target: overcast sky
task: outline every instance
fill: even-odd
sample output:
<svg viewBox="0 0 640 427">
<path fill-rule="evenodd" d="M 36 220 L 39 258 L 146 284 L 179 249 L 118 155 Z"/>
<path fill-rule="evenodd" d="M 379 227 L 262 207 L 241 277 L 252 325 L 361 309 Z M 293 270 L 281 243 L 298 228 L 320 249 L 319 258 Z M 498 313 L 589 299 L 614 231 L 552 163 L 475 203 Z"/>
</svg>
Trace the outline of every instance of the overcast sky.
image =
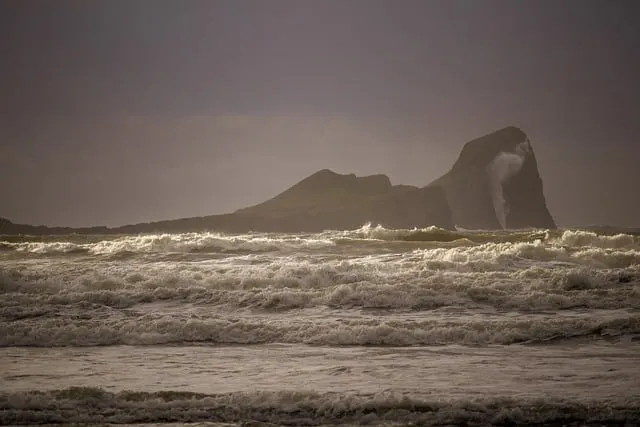
<svg viewBox="0 0 640 427">
<path fill-rule="evenodd" d="M 466 141 L 508 125 L 519 126 L 528 134 L 537 156 L 549 207 L 559 225 L 614 224 L 640 227 L 640 1 L 615 0 L 392 0 L 130 1 L 53 1 L 5 0 L 0 3 L 0 215 L 17 222 L 53 225 L 111 225 L 226 212 L 267 199 L 319 169 L 329 168 L 342 173 L 387 173 L 394 183 L 424 185 L 449 170 Z"/>
</svg>

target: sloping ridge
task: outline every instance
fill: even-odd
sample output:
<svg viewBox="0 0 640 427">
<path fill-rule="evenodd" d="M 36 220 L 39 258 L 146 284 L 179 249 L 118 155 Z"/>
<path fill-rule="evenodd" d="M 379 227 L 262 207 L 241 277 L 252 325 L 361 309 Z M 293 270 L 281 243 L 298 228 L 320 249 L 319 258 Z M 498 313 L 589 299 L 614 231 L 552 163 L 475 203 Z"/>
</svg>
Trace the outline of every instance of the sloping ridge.
<svg viewBox="0 0 640 427">
<path fill-rule="evenodd" d="M 326 229 L 350 229 L 359 227 L 368 221 L 392 228 L 402 228 L 423 227 L 434 225 L 445 228 L 452 229 L 451 215 L 443 191 L 438 188 L 421 188 L 404 185 L 393 186 L 387 176 L 382 174 L 358 177 L 354 174 L 339 174 L 328 169 L 324 169 L 309 176 L 275 197 L 257 205 L 236 211 L 234 215 L 254 220 L 254 230 L 295 231 L 320 231 Z"/>
<path fill-rule="evenodd" d="M 543 183 L 539 173 L 536 157 L 527 135 L 517 127 L 507 127 L 466 143 L 451 170 L 445 175 L 433 182 L 429 186 L 441 186 L 444 190 L 456 225 L 467 228 L 493 229 L 544 228 L 557 228 L 555 223 L 546 205 L 543 189 Z"/>
<path fill-rule="evenodd" d="M 327 169 L 323 169 L 304 179 L 273 198 L 254 206 L 238 210 L 236 213 L 258 213 L 267 214 L 279 212 L 295 211 L 301 209 L 321 209 L 326 206 L 347 204 L 352 202 L 354 197 L 367 197 L 383 195 L 393 188 L 387 175 L 374 175 L 362 177 L 358 177 L 354 174 L 342 175 Z"/>
<path fill-rule="evenodd" d="M 417 187 L 405 185 L 393 186 L 386 175 L 375 175 L 359 177 L 353 174 L 341 174 L 325 169 L 311 175 L 273 198 L 257 205 L 241 209 L 234 213 L 130 225 L 111 229 L 101 228 L 80 229 L 35 227 L 10 223 L 0 223 L 0 234 L 22 233 L 28 234 L 112 233 L 181 232 L 209 230 L 238 233 L 251 231 L 270 232 L 319 232 L 325 230 L 341 230 L 358 228 L 368 222 L 382 225 L 388 228 L 424 228 L 432 225 L 447 229 L 454 228 L 446 198 L 441 188 Z"/>
</svg>

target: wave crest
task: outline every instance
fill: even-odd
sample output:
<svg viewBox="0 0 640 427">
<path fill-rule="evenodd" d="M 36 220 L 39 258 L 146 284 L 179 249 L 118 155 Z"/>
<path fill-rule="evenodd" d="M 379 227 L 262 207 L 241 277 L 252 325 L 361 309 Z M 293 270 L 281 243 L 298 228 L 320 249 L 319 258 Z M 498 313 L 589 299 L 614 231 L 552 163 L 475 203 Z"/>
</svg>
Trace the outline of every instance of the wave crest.
<svg viewBox="0 0 640 427">
<path fill-rule="evenodd" d="M 398 393 L 384 392 L 373 394 L 337 393 L 318 393 L 306 391 L 242 392 L 213 395 L 174 391 L 148 392 L 125 391 L 114 393 L 99 388 L 77 387 L 68 389 L 40 392 L 0 393 L 0 424 L 83 423 L 123 423 L 196 422 L 200 421 L 270 423 L 289 425 L 321 425 L 414 424 L 427 426 L 444 425 L 579 425 L 583 426 L 624 425 L 637 425 L 640 421 L 640 405 L 633 399 L 612 402 L 498 397 L 481 399 L 444 401 L 436 398 L 427 399 Z"/>
<path fill-rule="evenodd" d="M 253 252 L 272 251 L 284 249 L 293 249 L 316 248 L 335 245 L 331 240 L 321 239 L 310 236 L 271 236 L 267 234 L 247 235 L 227 235 L 220 233 L 208 233 L 158 234 L 123 236 L 115 239 L 106 239 L 88 243 L 82 243 L 58 241 L 50 242 L 46 241 L 28 242 L 2 242 L 3 246 L 21 252 L 39 254 L 59 254 L 88 253 L 98 255 L 109 255 L 121 253 L 184 252 Z"/>
<path fill-rule="evenodd" d="M 628 234 L 606 235 L 584 230 L 544 230 L 472 231 L 466 230 L 450 231 L 435 227 L 429 227 L 422 229 L 389 229 L 368 223 L 357 229 L 344 231 L 328 231 L 317 234 L 282 234 L 264 233 L 231 235 L 209 232 L 202 233 L 158 234 L 119 236 L 86 236 L 84 243 L 81 236 L 54 237 L 40 238 L 29 237 L 13 238 L 0 242 L 0 250 L 37 254 L 77 254 L 110 255 L 127 253 L 218 252 L 256 252 L 330 248 L 341 242 L 370 242 L 374 241 L 415 243 L 450 244 L 457 246 L 480 245 L 490 243 L 532 243 L 541 242 L 545 245 L 556 247 L 640 250 L 640 237 Z"/>
<path fill-rule="evenodd" d="M 363 319 L 338 319 L 333 321 L 311 320 L 293 322 L 289 319 L 262 321 L 239 318 L 225 318 L 202 319 L 197 315 L 183 317 L 146 315 L 129 318 L 120 316 L 107 322 L 102 319 L 82 318 L 73 314 L 69 317 L 59 316 L 40 321 L 28 319 L 0 324 L 0 346 L 24 346 L 37 347 L 119 345 L 148 345 L 186 343 L 232 344 L 254 344 L 277 343 L 324 345 L 362 345 L 403 346 L 456 344 L 473 346 L 495 344 L 533 343 L 587 336 L 634 336 L 640 333 L 640 315 L 621 315 L 607 319 L 580 316 L 574 317 L 543 318 L 535 317 L 501 320 L 480 320 L 469 323 L 467 319 L 441 321 L 435 320 L 420 321 Z"/>
</svg>

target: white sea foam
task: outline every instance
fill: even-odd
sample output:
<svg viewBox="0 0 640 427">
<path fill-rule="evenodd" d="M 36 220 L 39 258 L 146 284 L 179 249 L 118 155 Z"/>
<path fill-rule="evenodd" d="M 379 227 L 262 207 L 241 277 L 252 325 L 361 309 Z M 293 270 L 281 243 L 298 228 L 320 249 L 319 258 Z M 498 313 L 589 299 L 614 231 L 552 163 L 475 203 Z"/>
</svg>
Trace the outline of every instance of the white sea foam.
<svg viewBox="0 0 640 427">
<path fill-rule="evenodd" d="M 530 243 L 540 240 L 552 245 L 572 247 L 591 247 L 605 249 L 640 249 L 640 237 L 621 233 L 614 235 L 600 235 L 593 232 L 577 230 L 550 231 L 546 230 L 484 231 L 450 231 L 434 227 L 410 230 L 404 229 L 388 229 L 368 223 L 358 229 L 343 231 L 329 231 L 318 234 L 249 234 L 229 235 L 218 233 L 199 233 L 134 235 L 117 237 L 105 236 L 105 239 L 86 238 L 84 243 L 81 237 L 39 240 L 25 238 L 20 241 L 0 241 L 0 248 L 25 253 L 50 254 L 80 253 L 97 254 L 115 254 L 121 252 L 135 253 L 232 252 L 237 251 L 254 252 L 284 250 L 330 248 L 344 240 L 367 241 L 433 243 L 443 244 L 449 242 L 461 245 L 489 243 Z"/>
<path fill-rule="evenodd" d="M 551 310 L 547 318 L 535 320 L 552 335 L 591 333 L 607 320 L 595 314 L 583 326 L 552 323 L 558 311 L 587 310 L 627 310 L 629 318 L 640 306 L 640 250 L 636 236 L 624 235 L 606 236 L 580 231 L 537 231 L 464 233 L 464 238 L 443 243 L 428 240 L 447 231 L 437 229 L 393 230 L 367 226 L 358 230 L 307 235 L 252 235 L 232 236 L 204 233 L 157 236 L 126 236 L 77 244 L 103 255 L 61 256 L 36 256 L 12 250 L 0 253 L 0 309 L 2 345 L 72 345 L 132 343 L 149 344 L 190 340 L 210 342 L 269 342 L 274 341 L 335 344 L 402 344 L 457 342 L 469 344 L 506 343 L 541 337 L 530 331 L 518 337 L 509 331 L 518 319 L 509 318 L 497 329 L 487 329 L 474 319 L 470 326 L 456 325 L 447 336 L 443 324 L 420 327 L 390 326 L 385 322 L 404 309 L 420 312 L 444 309 L 529 313 Z M 285 312 L 300 310 L 334 310 L 329 317 L 337 321 L 366 319 L 356 312 L 363 309 L 389 310 L 384 322 L 355 324 L 323 324 L 301 312 L 298 325 L 276 324 Z M 264 323 L 254 324 L 246 319 L 228 325 L 213 318 L 235 310 L 249 310 L 269 313 Z M 144 305 L 169 301 L 195 315 L 193 319 L 176 318 L 172 312 L 162 309 L 150 320 Z M 9 243 L 25 250 L 69 250 L 62 242 L 30 242 Z M 143 254 L 122 258 L 109 255 L 124 251 Z M 620 333 L 635 333 L 635 319 Z M 405 242 L 407 236 L 423 238 L 427 234 L 426 241 Z M 187 305 L 200 307 L 196 312 L 187 310 Z"/>
<path fill-rule="evenodd" d="M 638 237 L 626 234 L 604 235 L 599 235 L 593 232 L 577 230 L 564 230 L 559 238 L 552 238 L 550 243 L 572 247 L 592 247 L 604 249 L 618 249 L 623 248 L 640 250 L 640 240 Z"/>
<path fill-rule="evenodd" d="M 360 229 L 326 233 L 324 234 L 330 238 L 335 238 L 368 239 L 381 240 L 388 241 L 401 240 L 409 236 L 418 231 L 429 232 L 435 232 L 450 233 L 450 232 L 435 226 L 428 227 L 424 229 L 388 229 L 378 224 L 374 226 L 372 223 L 365 223 Z"/>
<path fill-rule="evenodd" d="M 246 392 L 211 395 L 170 391 L 151 393 L 126 391 L 113 393 L 96 388 L 74 388 L 44 392 L 8 393 L 0 394 L 0 423 L 34 424 L 53 423 L 96 423 L 177 422 L 196 422 L 200 421 L 235 422 L 250 421 L 252 426 L 272 423 L 291 425 L 362 425 L 399 423 L 403 425 L 541 425 L 552 424 L 592 426 L 615 425 L 637 425 L 640 421 L 640 405 L 632 398 L 603 402 L 597 402 L 588 400 L 507 398 L 497 397 L 444 401 L 435 397 L 428 399 L 381 391 L 373 394 L 339 393 L 319 393 L 306 391 Z"/>
<path fill-rule="evenodd" d="M 141 254 L 156 253 L 189 253 L 193 252 L 214 253 L 253 252 L 329 249 L 344 241 L 360 241 L 364 244 L 375 241 L 390 242 L 411 242 L 418 245 L 432 243 L 444 246 L 467 246 L 471 244 L 496 243 L 533 243 L 541 241 L 548 245 L 572 248 L 579 247 L 588 247 L 602 249 L 619 249 L 640 250 L 640 237 L 626 234 L 604 235 L 578 230 L 551 231 L 547 230 L 493 231 L 449 231 L 436 227 L 408 230 L 387 229 L 379 225 L 375 226 L 369 223 L 355 230 L 339 231 L 329 231 L 318 234 L 249 234 L 229 235 L 218 233 L 151 234 L 114 237 L 107 236 L 103 239 L 82 242 L 80 237 L 76 235 L 73 239 L 47 240 L 0 241 L 0 248 L 21 253 L 48 254 L 78 254 L 109 255 L 121 253 Z"/>
<path fill-rule="evenodd" d="M 524 342 L 539 342 L 585 336 L 633 336 L 640 333 L 640 316 L 621 311 L 611 311 L 592 316 L 579 313 L 554 317 L 535 315 L 499 318 L 445 317 L 426 320 L 412 318 L 357 315 L 353 316 L 320 317 L 300 312 L 293 316 L 252 316 L 248 313 L 237 317 L 229 313 L 214 315 L 201 311 L 186 310 L 169 312 L 147 313 L 124 312 L 114 313 L 110 309 L 94 309 L 84 315 L 74 310 L 68 311 L 58 310 L 53 317 L 46 314 L 0 324 L 0 346 L 34 346 L 39 347 L 117 345 L 146 345 L 180 343 L 240 344 L 287 343 L 322 345 L 375 345 L 398 346 L 455 344 L 470 345 L 505 344 Z"/>
<path fill-rule="evenodd" d="M 99 304 L 123 308 L 160 300 L 173 300 L 215 306 L 246 307 L 273 310 L 319 307 L 346 308 L 431 309 L 446 306 L 476 307 L 486 305 L 501 309 L 535 310 L 566 309 L 578 306 L 593 308 L 640 308 L 640 251 L 633 249 L 635 241 L 617 236 L 608 237 L 567 231 L 555 237 L 531 242 L 469 244 L 422 249 L 402 248 L 386 253 L 370 254 L 366 251 L 351 250 L 346 257 L 341 251 L 332 254 L 326 246 L 318 253 L 297 252 L 277 255 L 263 253 L 233 254 L 220 258 L 147 258 L 143 260 L 61 259 L 11 260 L 0 267 L 0 312 L 8 319 L 18 318 L 57 305 Z M 566 246 L 567 241 L 576 240 L 580 243 L 616 247 Z"/>
<path fill-rule="evenodd" d="M 367 225 L 359 229 L 311 234 L 261 234 L 229 235 L 210 233 L 126 236 L 7 237 L 0 245 L 0 358 L 0 366 L 20 366 L 0 369 L 3 392 L 0 396 L 0 424 L 179 422 L 269 422 L 292 425 L 348 424 L 505 425 L 547 423 L 585 425 L 635 425 L 639 423 L 634 364 L 640 331 L 640 246 L 636 236 L 622 234 L 610 236 L 576 230 L 448 231 L 439 229 L 391 230 Z M 425 352 L 440 352 L 439 363 L 448 363 L 449 373 L 468 379 L 470 370 L 483 370 L 491 360 L 484 357 L 497 348 L 506 353 L 498 356 L 511 374 L 501 395 L 500 385 L 468 387 L 440 383 L 440 390 L 455 389 L 455 397 L 431 392 L 428 380 L 408 390 L 400 378 L 392 384 L 383 377 L 400 372 L 409 377 L 418 369 L 425 378 L 432 378 L 433 356 L 427 353 L 422 361 L 413 360 L 417 345 Z M 286 347 L 304 348 L 306 360 L 294 350 L 286 354 L 298 364 L 285 378 L 262 366 L 268 353 Z M 532 400 L 529 364 L 512 358 L 514 351 L 529 355 L 535 349 L 543 366 L 535 376 L 542 399 Z M 247 356 L 262 376 L 277 376 L 267 391 L 237 363 L 230 348 Z M 140 381 L 101 382 L 100 369 L 119 373 L 118 366 L 135 370 Z M 24 393 L 18 390 L 50 390 L 76 384 L 97 385 L 119 390 L 136 386 L 136 392 L 111 393 L 95 387 Z M 399 393 L 364 393 L 358 385 L 373 378 Z M 194 362 L 192 370 L 209 388 L 195 388 L 182 374 L 187 357 Z M 449 355 L 452 348 L 463 355 L 478 354 L 465 371 Z M 59 369 L 44 363 L 41 375 L 33 370 L 34 354 L 56 361 Z M 562 368 L 574 359 L 576 348 L 584 357 L 577 375 Z M 367 367 L 356 357 L 365 347 L 377 351 Z M 230 375 L 249 387 L 219 389 Z M 552 387 L 574 398 L 568 402 L 542 392 Z M 143 354 L 140 366 L 122 351 L 131 348 Z M 162 387 L 155 380 L 158 372 L 176 377 Z M 85 364 L 86 370 L 64 357 L 71 350 Z M 321 384 L 330 388 L 303 391 L 298 384 Z M 164 343 L 175 352 L 176 360 L 165 359 Z M 354 365 L 362 369 L 359 381 L 351 381 Z M 582 400 L 597 388 L 598 402 Z M 98 353 L 109 356 L 93 360 L 102 368 L 86 363 Z M 184 390 L 212 391 L 221 394 L 199 395 Z M 558 346 L 567 349 L 561 356 L 551 354 Z M 280 352 L 270 358 L 276 363 L 282 360 Z M 342 388 L 332 389 L 341 375 Z M 344 352 L 330 360 L 328 352 Z M 206 369 L 217 370 L 216 381 Z M 212 361 L 208 368 L 197 361 Z M 194 357 L 193 347 L 203 349 Z M 482 399 L 465 400 L 471 394 Z"/>
<path fill-rule="evenodd" d="M 100 255 L 105 255 L 123 252 L 141 253 L 158 252 L 194 252 L 201 251 L 205 252 L 262 251 L 271 251 L 281 249 L 294 249 L 315 248 L 335 245 L 331 240 L 294 236 L 287 236 L 277 237 L 264 234 L 250 235 L 228 235 L 207 232 L 205 233 L 158 234 L 123 236 L 119 238 L 102 240 L 92 243 L 77 243 L 60 241 L 48 242 L 21 242 L 17 243 L 3 242 L 3 246 L 22 252 L 27 252 L 41 254 L 58 254 L 83 252 Z"/>
<path fill-rule="evenodd" d="M 418 274 L 414 271 L 405 271 L 395 276 L 391 272 L 350 269 L 346 264 L 315 269 L 310 266 L 302 268 L 284 267 L 260 278 L 260 269 L 245 271 L 239 269 L 229 277 L 204 270 L 184 270 L 180 272 L 165 272 L 158 270 L 142 274 L 123 271 L 111 271 L 111 275 L 87 275 L 66 279 L 67 275 L 39 282 L 27 280 L 32 274 L 27 271 L 0 280 L 4 291 L 0 296 L 0 316 L 9 319 L 19 318 L 63 305 L 101 304 L 111 307 L 124 308 L 155 301 L 181 301 L 187 303 L 272 310 L 286 310 L 317 307 L 344 308 L 429 309 L 450 306 L 474 308 L 480 306 L 529 311 L 579 307 L 594 308 L 640 308 L 640 268 L 602 271 L 582 268 L 554 269 L 532 267 L 511 273 L 499 272 L 468 272 L 424 271 Z"/>
</svg>

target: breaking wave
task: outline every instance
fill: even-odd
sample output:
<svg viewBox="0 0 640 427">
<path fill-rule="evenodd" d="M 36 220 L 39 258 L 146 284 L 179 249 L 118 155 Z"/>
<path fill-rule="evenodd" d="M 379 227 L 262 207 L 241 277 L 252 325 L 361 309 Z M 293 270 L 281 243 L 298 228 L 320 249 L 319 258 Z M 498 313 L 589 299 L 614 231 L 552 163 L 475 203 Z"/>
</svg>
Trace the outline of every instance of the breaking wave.
<svg viewBox="0 0 640 427">
<path fill-rule="evenodd" d="M 451 231 L 435 227 L 429 227 L 424 229 L 404 230 L 387 229 L 381 226 L 373 226 L 369 223 L 357 230 L 341 232 L 342 237 L 358 239 L 368 239 L 390 241 L 441 242 L 452 242 L 456 241 L 480 244 L 487 243 L 507 243 L 544 242 L 551 245 L 605 248 L 617 248 L 640 249 L 640 237 L 633 235 L 621 233 L 607 235 L 583 230 L 527 230 L 481 231 L 463 230 Z"/>
<path fill-rule="evenodd" d="M 374 394 L 320 393 L 307 391 L 245 392 L 212 395 L 174 391 L 150 392 L 125 391 L 114 393 L 98 388 L 75 388 L 38 392 L 0 393 L 0 424 L 89 423 L 122 423 L 195 422 L 205 421 L 260 424 L 271 423 L 282 425 L 335 425 L 406 424 L 431 426 L 438 425 L 565 425 L 570 426 L 637 425 L 640 421 L 640 406 L 637 400 L 631 399 L 612 401 L 588 401 L 534 398 L 492 398 L 444 401 L 436 397 L 430 398 L 387 392 Z"/>
<path fill-rule="evenodd" d="M 32 349 L 4 349 L 6 387 L 0 393 L 0 424 L 91 423 L 215 423 L 307 425 L 543 425 L 568 426 L 639 425 L 640 413 L 632 365 L 640 342 L 640 235 L 582 230 L 449 231 L 436 228 L 393 230 L 367 224 L 359 229 L 311 234 L 243 234 L 197 233 L 99 236 L 0 236 L 0 347 L 39 347 Z M 300 357 L 300 348 L 313 355 L 296 363 L 305 369 L 281 383 L 278 372 L 262 371 L 278 379 L 263 390 L 256 378 L 241 370 L 229 374 L 244 379 L 235 385 L 249 391 L 220 394 L 200 394 L 182 391 L 155 391 L 161 387 L 221 393 L 239 388 L 220 388 L 194 357 L 190 369 L 206 382 L 201 389 L 179 382 L 157 386 L 153 372 L 165 372 L 164 356 L 154 359 L 148 354 L 176 348 L 177 365 L 184 370 L 185 355 L 197 345 L 216 363 L 221 354 L 236 368 L 235 353 L 264 354 L 262 344 L 292 344 L 285 357 Z M 483 369 L 495 348 L 469 348 L 500 345 L 497 355 L 526 354 L 528 358 L 506 361 L 523 380 L 501 394 L 500 383 L 480 384 L 473 391 L 461 390 L 455 399 L 437 391 L 443 384 L 419 380 L 408 388 L 387 383 L 395 370 L 422 369 L 422 362 L 398 347 L 458 346 L 460 354 L 479 353 L 464 369 Z M 356 358 L 367 350 L 376 351 L 372 364 L 382 371 L 344 374 L 360 375 L 357 383 L 345 376 L 345 384 L 335 388 L 333 374 L 318 366 L 336 365 L 328 352 Z M 82 384 L 107 386 L 93 362 L 119 373 L 118 363 L 151 368 L 139 370 L 142 378 L 121 387 L 28 391 Z M 67 375 L 75 362 L 60 357 L 69 346 L 76 346 L 80 358 L 93 355 L 76 377 Z M 550 387 L 559 387 L 567 401 L 529 390 L 528 374 Z M 372 375 L 396 392 L 350 393 Z M 144 356 L 140 366 L 122 354 L 122 348 L 95 349 L 90 346 L 155 346 L 135 348 Z M 568 367 L 578 353 L 589 362 L 574 375 L 548 377 Z M 530 352 L 539 353 L 542 365 L 527 373 L 517 360 L 529 363 Z M 310 386 L 325 381 L 329 388 L 301 389 L 297 381 Z M 438 347 L 438 357 L 449 363 L 448 347 Z M 602 380 L 601 400 L 589 400 Z M 62 376 L 49 375 L 54 357 Z M 560 343 L 562 366 L 551 356 Z M 450 365 L 455 375 L 466 375 L 459 365 Z M 604 383 L 624 375 L 625 384 Z M 614 348 L 624 349 L 624 359 L 617 358 Z M 629 369 L 616 372 L 621 359 Z M 128 387 L 144 390 L 112 392 Z M 44 374 L 32 374 L 36 364 Z M 28 352 L 42 356 L 31 360 Z M 381 346 L 365 350 L 357 346 Z M 573 391 L 565 394 L 563 383 Z M 279 353 L 271 358 L 281 363 Z"/>
<path fill-rule="evenodd" d="M 368 241 L 431 243 L 454 243 L 458 245 L 467 245 L 493 243 L 533 243 L 540 242 L 548 246 L 563 247 L 589 247 L 603 249 L 619 249 L 640 250 L 640 237 L 628 234 L 605 235 L 583 230 L 560 230 L 471 231 L 465 230 L 451 231 L 432 226 L 424 229 L 402 230 L 388 229 L 370 224 L 366 224 L 359 229 L 346 231 L 329 231 L 318 234 L 282 234 L 264 233 L 233 235 L 207 232 L 203 233 L 159 234 L 117 236 L 48 236 L 44 237 L 26 236 L 4 236 L 5 241 L 0 241 L 0 250 L 37 254 L 81 254 L 104 255 L 125 253 L 226 252 L 254 252 L 330 248 L 338 244 L 347 242 Z"/>
<path fill-rule="evenodd" d="M 586 316 L 530 317 L 493 319 L 476 319 L 471 323 L 468 318 L 433 320 L 368 318 L 323 320 L 261 319 L 220 317 L 206 319 L 194 313 L 183 317 L 149 314 L 143 316 L 104 318 L 104 314 L 95 318 L 73 315 L 60 315 L 44 320 L 35 321 L 28 319 L 0 324 L 0 346 L 54 347 L 59 346 L 138 345 L 199 343 L 214 344 L 256 344 L 277 343 L 323 345 L 358 345 L 403 346 L 456 344 L 473 346 L 494 344 L 537 343 L 582 337 L 634 337 L 640 333 L 640 315 L 617 313 L 599 318 Z"/>
<path fill-rule="evenodd" d="M 246 252 L 272 251 L 286 249 L 294 249 L 315 248 L 334 245 L 333 241 L 293 235 L 289 236 L 271 236 L 266 234 L 246 235 L 227 235 L 207 232 L 208 233 L 158 234 L 124 236 L 117 238 L 108 238 L 95 242 L 85 243 L 65 241 L 46 241 L 0 242 L 0 247 L 21 252 L 39 254 L 66 254 L 85 253 L 97 255 L 106 255 L 127 252 L 132 253 L 173 252 Z"/>
<path fill-rule="evenodd" d="M 55 312 L 64 306 L 72 306 L 79 310 L 92 304 L 122 309 L 159 301 L 173 301 L 212 307 L 244 308 L 277 311 L 321 307 L 336 309 L 350 309 L 354 308 L 428 310 L 444 307 L 474 308 L 491 307 L 501 310 L 519 310 L 525 312 L 545 310 L 588 309 L 640 309 L 640 268 L 606 271 L 583 269 L 547 270 L 534 267 L 509 275 L 501 272 L 487 273 L 445 273 L 424 271 L 421 276 L 411 278 L 407 272 L 394 278 L 374 271 L 359 271 L 337 266 L 333 269 L 322 268 L 318 269 L 303 268 L 280 271 L 272 278 L 249 274 L 245 277 L 225 277 L 220 275 L 204 279 L 203 273 L 187 271 L 181 276 L 160 273 L 156 276 L 122 272 L 122 276 L 101 277 L 89 276 L 64 280 L 64 276 L 52 281 L 35 282 L 17 278 L 0 277 L 0 318 L 11 320 L 34 316 L 38 313 Z"/>
<path fill-rule="evenodd" d="M 306 234 L 262 234 L 226 235 L 211 233 L 93 237 L 82 243 L 78 235 L 64 240 L 17 238 L 3 242 L 5 249 L 0 255 L 0 345 L 52 346 L 78 345 L 149 344 L 199 342 L 220 344 L 277 342 L 340 345 L 416 345 L 456 343 L 470 345 L 503 344 L 600 334 L 625 336 L 637 334 L 640 303 L 640 248 L 637 235 L 603 234 L 579 230 L 528 230 L 492 232 L 448 231 L 436 228 L 417 230 L 390 230 L 368 224 L 356 230 Z M 424 320 L 394 323 L 391 315 L 385 317 L 384 311 L 438 312 L 441 322 Z M 147 314 L 146 304 L 174 304 L 174 311 L 160 307 L 156 315 Z M 452 321 L 446 310 L 469 312 L 465 321 Z M 249 317 L 238 319 L 232 313 L 263 313 L 264 319 L 258 322 Z M 336 323 L 318 322 L 315 313 L 325 310 Z M 594 312 L 598 310 L 624 311 L 613 320 Z M 558 316 L 563 312 L 579 313 L 581 309 L 593 315 L 573 318 Z M 380 315 L 373 319 L 361 314 L 369 309 Z M 288 313 L 300 313 L 300 319 L 287 318 Z M 83 256 L 64 256 L 82 250 Z M 174 316 L 182 310 L 191 317 Z M 114 257 L 113 254 L 134 254 L 129 257 Z M 551 311 L 540 318 L 534 313 Z"/>
</svg>

